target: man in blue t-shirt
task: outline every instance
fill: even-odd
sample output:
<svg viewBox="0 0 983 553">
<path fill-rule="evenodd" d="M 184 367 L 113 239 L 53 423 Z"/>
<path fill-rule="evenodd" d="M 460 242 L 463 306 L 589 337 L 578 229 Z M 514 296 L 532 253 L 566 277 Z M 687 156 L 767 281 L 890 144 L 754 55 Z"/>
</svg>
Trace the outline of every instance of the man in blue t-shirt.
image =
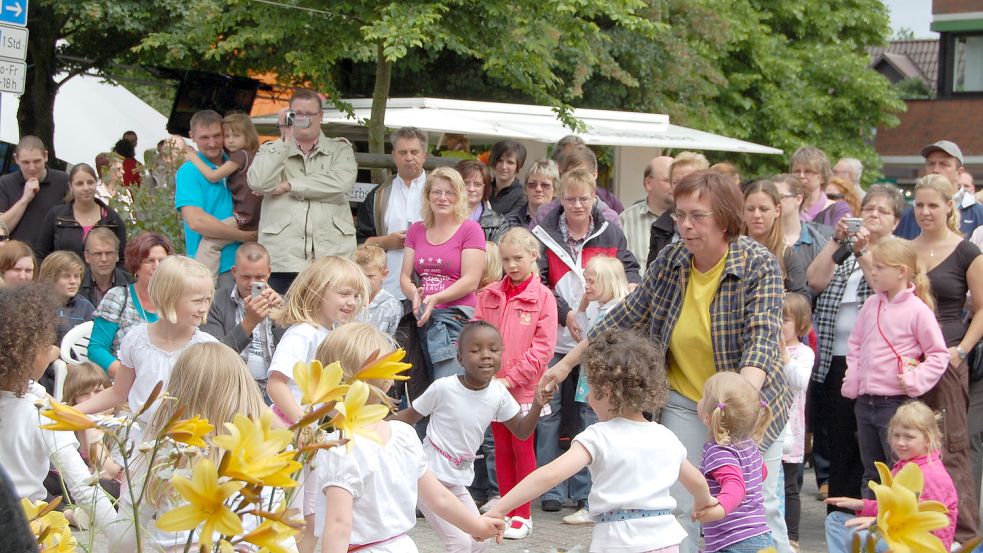
<svg viewBox="0 0 983 553">
<path fill-rule="evenodd" d="M 183 219 L 187 256 L 196 257 L 202 238 L 232 241 L 221 252 L 218 270 L 219 277 L 218 288 L 227 287 L 235 284 L 230 271 L 234 264 L 236 251 L 241 243 L 258 239 L 256 231 L 242 231 L 234 224 L 226 224 L 222 222 L 234 216 L 232 196 L 223 179 L 216 183 L 210 183 L 189 160 L 177 170 L 175 204 Z M 198 155 L 208 166 L 215 168 L 224 162 L 223 117 L 215 111 L 205 110 L 195 113 L 190 122 L 190 136 L 198 148 Z"/>
</svg>

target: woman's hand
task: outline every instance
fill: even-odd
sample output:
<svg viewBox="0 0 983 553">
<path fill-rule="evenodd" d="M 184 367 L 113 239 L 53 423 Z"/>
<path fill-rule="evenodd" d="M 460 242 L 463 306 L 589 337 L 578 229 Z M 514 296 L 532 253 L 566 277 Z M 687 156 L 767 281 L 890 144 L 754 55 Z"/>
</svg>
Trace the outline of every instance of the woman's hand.
<svg viewBox="0 0 983 553">
<path fill-rule="evenodd" d="M 843 242 L 847 239 L 849 235 L 848 228 L 846 223 L 845 216 L 839 219 L 834 231 L 833 237 L 839 242 Z"/>
<path fill-rule="evenodd" d="M 436 293 L 431 295 L 428 295 L 423 299 L 421 304 L 423 312 L 418 317 L 417 327 L 422 327 L 425 325 L 431 316 L 436 304 L 438 303 Z"/>
<path fill-rule="evenodd" d="M 570 310 L 566 317 L 566 327 L 575 341 L 579 343 L 582 339 L 582 329 L 576 318 L 576 311 Z"/>
<path fill-rule="evenodd" d="M 866 248 L 871 241 L 870 231 L 865 227 L 861 227 L 860 230 L 853 234 L 853 245 L 852 247 L 854 252 L 859 252 Z"/>
<path fill-rule="evenodd" d="M 948 350 L 950 355 L 949 364 L 950 368 L 957 368 L 964 361 L 960 357 L 956 347 L 949 347 Z"/>
</svg>

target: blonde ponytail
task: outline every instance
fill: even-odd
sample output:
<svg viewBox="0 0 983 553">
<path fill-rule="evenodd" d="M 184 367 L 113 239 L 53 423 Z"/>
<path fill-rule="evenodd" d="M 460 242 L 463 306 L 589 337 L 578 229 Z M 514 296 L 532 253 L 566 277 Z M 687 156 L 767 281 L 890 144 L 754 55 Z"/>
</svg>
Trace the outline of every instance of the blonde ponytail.
<svg viewBox="0 0 983 553">
<path fill-rule="evenodd" d="M 914 274 L 911 280 L 915 287 L 914 294 L 933 311 L 935 310 L 935 300 L 931 290 L 931 283 L 924 271 L 922 271 L 920 265 L 918 269 Z"/>
</svg>

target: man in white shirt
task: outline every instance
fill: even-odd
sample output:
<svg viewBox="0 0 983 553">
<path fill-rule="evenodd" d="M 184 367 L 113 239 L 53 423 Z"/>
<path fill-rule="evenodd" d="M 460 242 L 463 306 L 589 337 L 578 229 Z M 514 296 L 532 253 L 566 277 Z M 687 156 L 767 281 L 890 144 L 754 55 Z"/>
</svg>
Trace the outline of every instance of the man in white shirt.
<svg viewBox="0 0 983 553">
<path fill-rule="evenodd" d="M 376 244 L 386 250 L 388 275 L 383 282 L 383 288 L 398 299 L 405 299 L 399 284 L 406 231 L 410 224 L 422 220 L 421 209 L 422 195 L 426 177 L 423 165 L 427 158 L 427 134 L 414 127 L 403 127 L 394 132 L 390 138 L 393 147 L 392 154 L 398 173 L 391 181 L 372 190 L 358 208 L 356 238 L 358 243 Z"/>
<path fill-rule="evenodd" d="M 669 171 L 673 161 L 673 157 L 663 156 L 657 156 L 650 161 L 644 170 L 643 181 L 643 186 L 647 194 L 645 199 L 634 204 L 621 213 L 620 218 L 630 252 L 639 260 L 644 260 L 648 258 L 651 226 L 672 204 L 672 188 L 670 184 Z M 643 273 L 645 267 L 643 262 Z"/>
</svg>

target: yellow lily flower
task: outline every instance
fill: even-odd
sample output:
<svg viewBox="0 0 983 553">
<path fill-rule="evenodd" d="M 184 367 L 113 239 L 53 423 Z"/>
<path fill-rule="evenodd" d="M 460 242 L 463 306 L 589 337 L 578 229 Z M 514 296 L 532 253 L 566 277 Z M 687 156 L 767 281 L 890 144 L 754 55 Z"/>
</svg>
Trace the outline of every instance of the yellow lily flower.
<svg viewBox="0 0 983 553">
<path fill-rule="evenodd" d="M 204 442 L 203 438 L 214 430 L 214 425 L 210 424 L 208 420 L 196 416 L 190 419 L 186 419 L 173 422 L 165 431 L 165 435 L 171 438 L 175 441 L 198 447 L 205 447 L 208 445 Z"/>
<path fill-rule="evenodd" d="M 263 522 L 255 529 L 244 536 L 242 540 L 268 550 L 272 553 L 289 553 L 292 549 L 282 546 L 286 542 L 288 546 L 293 544 L 292 537 L 298 533 L 296 530 L 276 520 L 267 519 Z"/>
<path fill-rule="evenodd" d="M 907 463 L 893 478 L 885 464 L 875 463 L 881 478 L 881 483 L 871 481 L 867 484 L 874 492 L 878 503 L 877 527 L 881 536 L 887 543 L 893 553 L 946 553 L 947 549 L 931 531 L 948 526 L 950 522 L 947 513 L 946 507 L 937 501 L 927 501 L 919 502 L 918 498 L 924 486 L 924 477 L 919 466 L 914 463 Z"/>
<path fill-rule="evenodd" d="M 59 402 L 51 402 L 51 409 L 40 412 L 42 415 L 56 422 L 55 423 L 40 426 L 44 429 L 58 431 L 80 431 L 92 428 L 96 428 L 96 423 L 89 419 L 87 415 L 75 408 Z"/>
<path fill-rule="evenodd" d="M 398 374 L 413 367 L 410 363 L 403 363 L 402 360 L 406 354 L 405 350 L 401 348 L 394 351 L 389 354 L 370 362 L 362 368 L 354 375 L 353 380 L 400 380 L 402 381 L 409 380 L 410 376 Z"/>
<path fill-rule="evenodd" d="M 32 502 L 26 498 L 22 498 L 21 506 L 28 520 L 31 531 L 37 537 L 44 535 L 44 539 L 39 541 L 40 548 L 44 553 L 55 552 L 75 552 L 78 544 L 72 533 L 67 519 L 63 513 L 52 509 L 57 503 L 50 504 L 43 501 Z"/>
<path fill-rule="evenodd" d="M 165 531 L 191 531 L 203 524 L 198 541 L 207 548 L 211 545 L 214 531 L 227 536 L 235 535 L 243 531 L 240 519 L 225 503 L 227 499 L 237 493 L 246 483 L 235 481 L 220 483 L 216 467 L 210 459 L 205 458 L 198 461 L 194 467 L 191 480 L 180 476 L 175 476 L 170 480 L 181 496 L 188 504 L 172 510 L 162 515 L 157 522 L 157 527 Z"/>
<path fill-rule="evenodd" d="M 214 438 L 212 443 L 228 452 L 222 463 L 222 475 L 256 485 L 284 487 L 293 487 L 298 484 L 291 477 L 303 466 L 293 459 L 294 451 L 284 451 L 292 441 L 293 435 L 289 430 L 273 428 L 273 413 L 265 409 L 259 420 L 254 421 L 243 415 L 237 413 L 232 423 L 224 423 L 228 433 Z"/>
<path fill-rule="evenodd" d="M 370 392 L 369 385 L 361 381 L 352 383 L 343 403 L 339 403 L 335 406 L 339 413 L 332 419 L 331 423 L 336 429 L 340 430 L 343 437 L 352 440 L 347 443 L 347 447 L 350 452 L 353 445 L 353 441 L 356 436 L 362 436 L 382 444 L 375 431 L 369 427 L 382 420 L 389 414 L 388 408 L 379 404 L 367 404 Z"/>
<path fill-rule="evenodd" d="M 349 387 L 343 383 L 344 373 L 340 364 L 336 361 L 324 367 L 319 360 L 315 360 L 308 364 L 301 362 L 296 363 L 294 367 L 294 378 L 297 385 L 302 394 L 301 405 L 313 405 L 342 399 L 341 398 Z"/>
</svg>

